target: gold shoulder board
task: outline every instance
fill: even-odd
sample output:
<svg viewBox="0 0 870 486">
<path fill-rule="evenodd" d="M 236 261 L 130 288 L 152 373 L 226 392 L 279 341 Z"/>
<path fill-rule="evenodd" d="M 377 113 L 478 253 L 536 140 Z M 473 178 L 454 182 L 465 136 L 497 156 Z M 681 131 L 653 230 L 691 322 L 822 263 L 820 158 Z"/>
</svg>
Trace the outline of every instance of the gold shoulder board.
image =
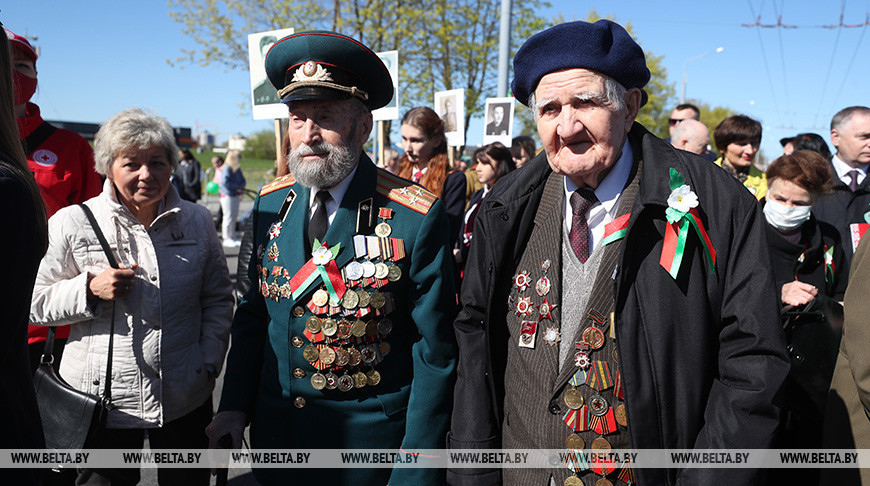
<svg viewBox="0 0 870 486">
<path fill-rule="evenodd" d="M 258 195 L 262 196 L 289 186 L 292 186 L 296 181 L 292 174 L 289 174 L 284 176 L 276 178 L 271 182 L 263 186 L 260 191 Z"/>
<path fill-rule="evenodd" d="M 434 203 L 437 198 L 435 195 L 421 186 L 410 181 L 399 177 L 384 170 L 379 168 L 378 170 L 376 191 L 389 199 L 420 213 L 425 215 Z"/>
</svg>

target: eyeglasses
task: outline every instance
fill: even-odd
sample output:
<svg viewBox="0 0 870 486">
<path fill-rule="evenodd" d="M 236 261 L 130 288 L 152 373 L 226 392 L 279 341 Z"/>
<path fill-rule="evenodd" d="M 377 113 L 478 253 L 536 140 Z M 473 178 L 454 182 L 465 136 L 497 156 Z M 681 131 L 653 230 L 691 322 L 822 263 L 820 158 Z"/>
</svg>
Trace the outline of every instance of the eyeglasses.
<svg viewBox="0 0 870 486">
<path fill-rule="evenodd" d="M 669 118 L 669 120 L 668 121 L 670 126 L 674 126 L 681 122 L 687 120 L 685 119 L 677 119 Z"/>
</svg>

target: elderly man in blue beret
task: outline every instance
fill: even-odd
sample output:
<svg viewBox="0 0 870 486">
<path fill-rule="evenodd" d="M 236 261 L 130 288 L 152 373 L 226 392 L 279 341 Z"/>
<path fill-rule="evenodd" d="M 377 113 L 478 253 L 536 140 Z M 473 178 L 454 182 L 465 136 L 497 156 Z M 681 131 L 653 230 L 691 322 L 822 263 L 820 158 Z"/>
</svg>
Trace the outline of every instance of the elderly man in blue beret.
<svg viewBox="0 0 870 486">
<path fill-rule="evenodd" d="M 647 96 L 643 89 L 650 77 L 642 50 L 621 26 L 603 19 L 595 23 L 575 22 L 558 25 L 531 37 L 515 55 L 512 89 L 518 101 L 532 108 L 544 150 L 526 165 L 503 179 L 489 194 L 477 217 L 455 328 L 460 348 L 449 447 L 456 449 L 558 449 L 562 450 L 766 448 L 771 443 L 780 415 L 774 399 L 789 369 L 765 239 L 764 219 L 753 197 L 722 170 L 659 139 L 634 121 Z M 563 485 L 754 484 L 761 480 L 760 471 L 747 469 L 633 469 L 630 463 L 566 461 L 549 469 L 449 469 L 450 484 Z"/>
<path fill-rule="evenodd" d="M 284 37 L 271 48 L 266 58 L 266 73 L 289 112 L 289 174 L 262 187 L 254 207 L 253 231 L 255 254 L 250 258 L 249 279 L 255 283 L 239 304 L 232 324 L 232 346 L 228 356 L 219 412 L 207 431 L 213 444 L 229 433 L 237 449 L 245 426 L 250 423 L 251 447 L 259 449 L 383 449 L 397 450 L 442 449 L 448 428 L 457 347 L 452 329 L 456 302 L 444 204 L 424 188 L 377 168 L 362 150 L 373 126 L 371 110 L 387 105 L 394 93 L 389 73 L 376 54 L 356 40 L 334 32 L 312 31 Z M 299 468 L 257 469 L 253 473 L 260 484 L 402 485 L 444 484 L 444 470 L 416 468 L 328 469 Z"/>
</svg>

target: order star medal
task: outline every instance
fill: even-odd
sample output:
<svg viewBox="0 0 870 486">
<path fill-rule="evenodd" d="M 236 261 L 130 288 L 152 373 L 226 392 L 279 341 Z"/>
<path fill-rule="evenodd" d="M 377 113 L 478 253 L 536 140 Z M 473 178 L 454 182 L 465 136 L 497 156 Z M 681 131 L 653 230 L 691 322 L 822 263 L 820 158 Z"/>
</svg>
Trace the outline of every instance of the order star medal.
<svg viewBox="0 0 870 486">
<path fill-rule="evenodd" d="M 516 304 L 516 312 L 517 316 L 522 317 L 528 317 L 532 315 L 534 307 L 530 299 L 526 296 L 522 296 Z"/>
<path fill-rule="evenodd" d="M 271 224 L 271 225 L 269 229 L 269 236 L 270 240 L 278 237 L 280 234 L 282 227 L 282 222 L 280 221 L 276 221 Z"/>
<path fill-rule="evenodd" d="M 545 319 L 552 320 L 551 314 L 556 305 L 548 302 L 545 296 L 542 303 L 538 306 L 539 314 L 539 320 L 543 320 Z"/>
<path fill-rule="evenodd" d="M 548 327 L 544 334 L 544 340 L 549 346 L 553 346 L 557 344 L 557 343 L 561 341 L 561 337 L 559 329 L 554 327 Z"/>
<path fill-rule="evenodd" d="M 514 284 L 519 292 L 525 292 L 531 284 L 531 280 L 528 271 L 523 271 L 514 276 Z"/>
</svg>

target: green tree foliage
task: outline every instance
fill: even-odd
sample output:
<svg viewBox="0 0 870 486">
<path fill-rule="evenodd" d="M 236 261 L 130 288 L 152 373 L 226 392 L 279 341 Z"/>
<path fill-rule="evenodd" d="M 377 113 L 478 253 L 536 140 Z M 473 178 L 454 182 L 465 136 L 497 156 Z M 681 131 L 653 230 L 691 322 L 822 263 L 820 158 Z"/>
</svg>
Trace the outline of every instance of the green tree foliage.
<svg viewBox="0 0 870 486">
<path fill-rule="evenodd" d="M 197 49 L 182 50 L 175 63 L 218 64 L 230 69 L 247 69 L 246 33 L 292 27 L 299 31 L 322 29 L 334 30 L 359 39 L 375 51 L 399 50 L 401 105 L 407 107 L 422 105 L 431 106 L 433 93 L 441 90 L 461 88 L 466 90 L 466 131 L 470 117 L 483 111 L 486 97 L 494 96 L 497 65 L 499 20 L 499 3 L 488 0 L 413 0 L 402 2 L 382 0 L 334 0 L 330 3 L 307 0 L 258 0 L 254 1 L 196 0 L 169 0 L 170 16 L 182 25 L 182 31 L 196 43 Z M 550 4 L 542 0 L 514 0 L 512 22 L 513 53 L 530 35 L 545 28 L 545 21 L 535 13 Z"/>
<path fill-rule="evenodd" d="M 246 139 L 245 148 L 242 156 L 249 158 L 272 160 L 276 160 L 275 141 L 275 135 L 273 130 L 266 130 L 257 132 Z"/>
</svg>

